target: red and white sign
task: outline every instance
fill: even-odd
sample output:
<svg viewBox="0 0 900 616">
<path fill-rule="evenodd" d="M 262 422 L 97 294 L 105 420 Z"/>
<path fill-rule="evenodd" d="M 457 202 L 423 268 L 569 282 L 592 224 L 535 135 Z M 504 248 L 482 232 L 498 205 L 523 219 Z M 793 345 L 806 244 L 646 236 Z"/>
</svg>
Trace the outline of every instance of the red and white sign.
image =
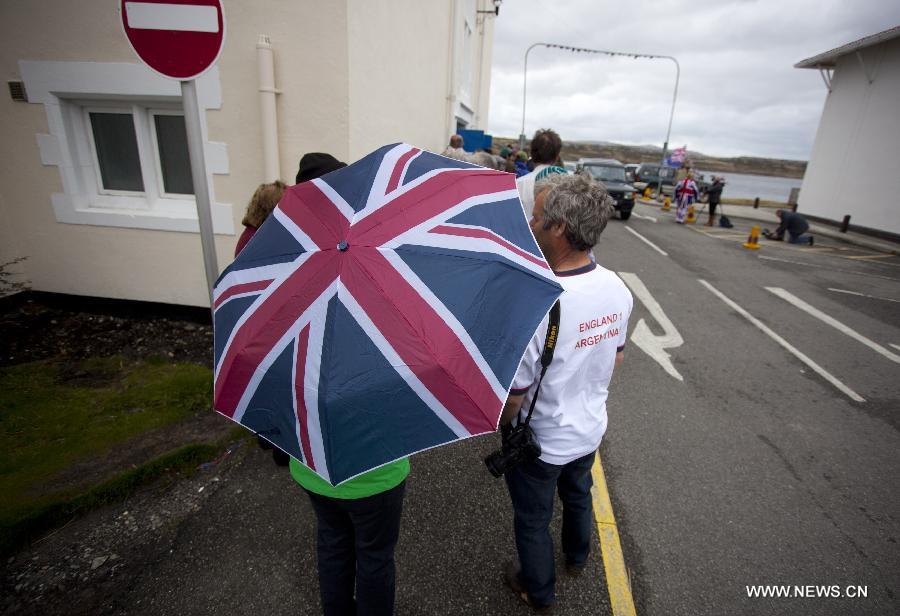
<svg viewBox="0 0 900 616">
<path fill-rule="evenodd" d="M 141 0 L 137 1 L 121 0 L 120 10 L 124 31 L 134 51 L 150 68 L 166 77 L 181 80 L 190 80 L 199 76 L 215 63 L 223 47 L 225 28 L 224 15 L 220 0 Z"/>
</svg>

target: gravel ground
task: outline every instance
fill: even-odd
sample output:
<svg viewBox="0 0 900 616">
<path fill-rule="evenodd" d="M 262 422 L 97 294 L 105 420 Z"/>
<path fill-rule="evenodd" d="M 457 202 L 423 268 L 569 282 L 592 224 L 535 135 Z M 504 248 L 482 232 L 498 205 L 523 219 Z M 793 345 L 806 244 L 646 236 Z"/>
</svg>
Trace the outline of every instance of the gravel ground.
<svg viewBox="0 0 900 616">
<path fill-rule="evenodd" d="M 61 361 L 119 354 L 131 359 L 158 356 L 212 366 L 212 328 L 204 311 L 152 305 L 142 305 L 131 302 L 99 302 L 78 299 L 64 300 L 42 294 L 24 294 L 21 298 L 4 298 L 0 304 L 0 367 L 44 359 L 57 359 Z"/>
<path fill-rule="evenodd" d="M 0 571 L 0 608 L 3 614 L 44 615 L 117 613 L 116 599 L 147 566 L 166 556 L 182 522 L 200 510 L 205 502 L 227 483 L 231 471 L 249 448 L 235 444 L 218 460 L 192 477 L 165 480 L 133 495 L 124 502 L 95 511 L 59 529 L 7 560 Z"/>
</svg>

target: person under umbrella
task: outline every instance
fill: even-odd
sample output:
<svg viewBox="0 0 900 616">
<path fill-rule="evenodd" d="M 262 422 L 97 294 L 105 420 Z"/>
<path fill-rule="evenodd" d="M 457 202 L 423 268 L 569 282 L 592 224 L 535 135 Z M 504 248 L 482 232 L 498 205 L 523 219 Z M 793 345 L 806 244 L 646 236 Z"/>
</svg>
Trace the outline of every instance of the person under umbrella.
<svg viewBox="0 0 900 616">
<path fill-rule="evenodd" d="M 409 460 L 405 457 L 334 487 L 294 458 L 290 460 L 290 474 L 307 494 L 317 517 L 317 559 L 321 601 L 325 616 L 349 614 L 393 614 L 395 575 L 394 553 L 399 534 L 406 479 L 410 470 Z M 301 158 L 296 184 L 323 176 L 347 165 L 326 153 L 310 153 Z"/>
</svg>

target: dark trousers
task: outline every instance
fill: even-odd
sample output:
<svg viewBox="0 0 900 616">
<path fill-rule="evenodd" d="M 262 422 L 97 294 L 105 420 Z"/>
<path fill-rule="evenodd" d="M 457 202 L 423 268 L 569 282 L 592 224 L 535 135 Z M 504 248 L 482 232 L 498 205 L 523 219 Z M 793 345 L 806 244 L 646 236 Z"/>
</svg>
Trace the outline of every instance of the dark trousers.
<svg viewBox="0 0 900 616">
<path fill-rule="evenodd" d="M 554 503 L 554 492 L 557 492 L 563 504 L 562 547 L 567 563 L 575 565 L 585 564 L 589 554 L 591 539 L 592 511 L 590 490 L 592 485 L 591 469 L 596 453 L 592 452 L 565 465 L 554 465 L 538 460 L 518 466 L 505 474 L 513 506 L 515 537 L 521 568 L 520 579 L 532 600 L 539 605 L 555 603 L 555 566 L 553 541 L 549 529 Z"/>
<path fill-rule="evenodd" d="M 321 601 L 325 616 L 390 616 L 394 610 L 395 586 L 395 572 L 394 551 L 399 535 L 400 523 L 405 486 L 405 481 L 396 487 L 376 495 L 354 500 L 330 498 L 307 491 L 318 520 L 317 553 Z"/>
</svg>

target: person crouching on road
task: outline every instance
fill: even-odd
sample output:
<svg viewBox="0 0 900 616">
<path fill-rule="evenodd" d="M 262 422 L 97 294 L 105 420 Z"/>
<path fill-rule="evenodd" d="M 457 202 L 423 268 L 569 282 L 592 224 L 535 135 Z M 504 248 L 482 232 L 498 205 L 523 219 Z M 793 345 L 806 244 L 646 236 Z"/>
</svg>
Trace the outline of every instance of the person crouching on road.
<svg viewBox="0 0 900 616">
<path fill-rule="evenodd" d="M 606 398 L 614 367 L 622 361 L 627 325 L 634 304 L 630 291 L 616 274 L 588 258 L 614 210 L 604 186 L 587 176 L 552 174 L 536 184 L 531 231 L 562 286 L 560 327 L 554 356 L 542 380 L 530 425 L 541 448 L 541 456 L 505 472 L 514 512 L 515 539 L 520 565 L 508 563 L 505 570 L 506 583 L 524 600 L 539 611 L 555 603 L 555 570 L 553 541 L 549 529 L 554 503 L 554 493 L 558 491 L 563 507 L 562 548 L 569 574 L 579 574 L 588 560 L 592 535 L 591 470 L 595 455 L 607 426 Z M 530 342 L 516 374 L 500 422 L 508 426 L 521 410 L 527 413 L 541 370 L 541 357 L 549 324 L 546 317 Z"/>
<path fill-rule="evenodd" d="M 809 229 L 809 224 L 805 217 L 801 214 L 796 212 L 777 209 L 774 214 L 781 220 L 779 226 L 774 233 L 765 232 L 764 235 L 769 239 L 777 241 L 782 241 L 786 231 L 788 235 L 788 242 L 792 244 L 803 244 L 814 245 L 814 240 L 812 235 L 805 234 Z"/>
</svg>

